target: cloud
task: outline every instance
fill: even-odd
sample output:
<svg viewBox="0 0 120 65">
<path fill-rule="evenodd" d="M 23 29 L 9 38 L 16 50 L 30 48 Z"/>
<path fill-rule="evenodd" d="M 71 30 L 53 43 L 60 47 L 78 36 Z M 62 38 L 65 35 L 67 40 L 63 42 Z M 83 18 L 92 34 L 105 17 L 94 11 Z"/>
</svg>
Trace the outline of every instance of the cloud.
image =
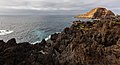
<svg viewBox="0 0 120 65">
<path fill-rule="evenodd" d="M 29 8 L 34 9 L 41 10 L 43 8 L 44 9 L 48 9 L 46 8 L 54 10 L 59 9 L 57 10 L 63 9 L 68 10 L 80 8 L 83 9 L 81 8 L 85 9 L 82 7 L 87 7 L 85 8 L 90 7 L 91 7 L 103 5 L 106 5 L 112 2 L 114 2 L 114 3 L 110 5 L 112 5 L 116 3 L 116 1 L 119 1 L 117 0 L 108 0 L 110 1 L 106 0 L 105 1 L 97 0 L 90 0 L 92 1 L 88 0 L 59 0 L 61 1 L 57 0 L 0 0 L 0 5 L 2 8 L 6 8 L 19 9 L 23 9 L 21 8 L 26 9 L 28 8 L 31 9 Z"/>
<path fill-rule="evenodd" d="M 24 10 L 22 9 L 27 10 L 43 10 L 47 11 L 52 10 L 78 10 L 76 11 L 80 10 L 78 11 L 84 10 L 88 10 L 92 8 L 101 6 L 103 7 L 107 7 L 109 9 L 114 9 L 112 10 L 118 9 L 120 10 L 119 8 L 120 4 L 119 5 L 120 0 L 103 0 L 105 1 L 101 0 L 0 0 L 0 9 L 11 9 Z"/>
</svg>

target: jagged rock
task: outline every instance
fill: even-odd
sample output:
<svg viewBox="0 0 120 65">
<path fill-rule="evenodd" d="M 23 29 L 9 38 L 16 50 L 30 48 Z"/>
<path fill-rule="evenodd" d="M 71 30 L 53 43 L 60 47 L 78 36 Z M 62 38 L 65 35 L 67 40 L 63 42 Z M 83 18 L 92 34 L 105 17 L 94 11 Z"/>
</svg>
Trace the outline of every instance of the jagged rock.
<svg viewBox="0 0 120 65">
<path fill-rule="evenodd" d="M 72 26 L 70 27 L 65 28 L 61 33 L 51 35 L 50 43 L 44 39 L 43 39 L 41 43 L 34 44 L 30 44 L 29 42 L 16 43 L 16 41 L 14 38 L 8 41 L 9 42 L 5 42 L 2 40 L 0 40 L 0 65 L 120 65 L 120 20 L 119 16 L 115 16 L 115 17 L 108 18 L 104 18 L 99 20 L 96 20 L 92 22 L 86 21 L 88 22 L 74 21 Z"/>
<path fill-rule="evenodd" d="M 58 36 L 58 34 L 56 33 L 54 34 L 52 34 L 50 39 L 54 42 L 55 42 Z"/>
<path fill-rule="evenodd" d="M 82 15 L 75 16 L 75 18 L 102 18 L 114 16 L 116 15 L 111 11 L 106 9 L 107 8 L 98 7 L 96 8 L 95 8 L 85 14 L 80 14 Z"/>
<path fill-rule="evenodd" d="M 7 44 L 15 45 L 16 44 L 16 40 L 17 39 L 13 38 L 9 40 L 8 39 Z"/>
<path fill-rule="evenodd" d="M 98 21 L 90 22 L 86 22 L 74 21 L 72 26 L 69 28 L 65 28 L 64 31 L 59 34 L 57 39 L 56 40 L 56 44 L 54 49 L 55 49 L 58 56 L 58 60 L 60 64 L 61 65 L 119 65 L 120 63 L 120 53 L 119 49 L 120 51 L 119 45 L 120 47 L 120 24 L 117 22 L 120 22 L 120 18 L 114 17 L 116 18 L 104 19 Z M 67 43 L 66 41 L 67 39 Z"/>
<path fill-rule="evenodd" d="M 2 40 L 0 40 L 0 45 L 1 45 L 6 43 Z"/>
<path fill-rule="evenodd" d="M 64 30 L 65 34 L 71 34 L 72 33 L 70 28 L 65 28 Z"/>
<path fill-rule="evenodd" d="M 17 43 L 16 44 L 15 39 L 13 39 L 9 40 L 6 44 L 5 42 L 1 40 L 0 43 L 2 44 L 3 42 L 3 45 L 0 46 L 0 65 L 58 65 L 58 61 L 53 59 L 55 59 L 55 57 L 53 57 L 54 51 L 53 53 L 52 48 L 48 47 L 50 48 L 46 47 L 48 48 L 44 47 L 47 45 L 44 45 L 48 43 L 44 40 L 40 43 L 38 43 L 43 45 L 37 45 L 39 44 L 35 45 L 37 44 L 34 45 L 27 42 Z M 42 46 L 43 48 L 40 47 Z"/>
</svg>

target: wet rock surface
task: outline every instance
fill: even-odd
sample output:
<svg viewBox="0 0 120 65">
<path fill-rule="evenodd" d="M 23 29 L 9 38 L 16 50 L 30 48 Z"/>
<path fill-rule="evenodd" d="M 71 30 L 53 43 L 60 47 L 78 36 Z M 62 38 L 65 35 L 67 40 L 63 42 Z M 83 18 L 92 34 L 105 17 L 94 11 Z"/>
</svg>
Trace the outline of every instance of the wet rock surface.
<svg viewBox="0 0 120 65">
<path fill-rule="evenodd" d="M 88 21 L 86 22 L 78 21 L 74 21 L 71 27 L 68 27 L 64 29 L 61 33 L 56 33 L 52 35 L 51 34 L 51 38 L 49 41 L 45 41 L 44 38 L 41 43 L 31 44 L 27 42 L 20 43 L 16 43 L 16 41 L 14 38 L 10 40 L 7 42 L 0 40 L 0 65 L 120 65 L 120 16 L 115 16 L 117 17 L 108 18 L 104 18 L 100 20 L 95 20 L 92 22 Z"/>
</svg>

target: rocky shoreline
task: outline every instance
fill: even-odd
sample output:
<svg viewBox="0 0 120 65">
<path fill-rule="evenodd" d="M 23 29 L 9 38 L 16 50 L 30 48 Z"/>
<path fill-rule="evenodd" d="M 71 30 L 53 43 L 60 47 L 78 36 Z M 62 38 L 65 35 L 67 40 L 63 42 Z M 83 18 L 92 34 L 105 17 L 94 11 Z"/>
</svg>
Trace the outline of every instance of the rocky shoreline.
<svg viewBox="0 0 120 65">
<path fill-rule="evenodd" d="M 120 16 L 115 16 L 117 17 L 107 18 L 109 19 L 105 18 L 100 20 L 96 20 L 92 22 L 86 21 L 88 22 L 74 21 L 71 27 L 68 27 L 64 29 L 61 33 L 56 33 L 52 35 L 51 34 L 51 39 L 47 41 L 43 40 L 42 41 L 41 43 L 32 44 L 28 43 L 30 42 L 16 43 L 16 40 L 14 38 L 6 42 L 5 42 L 2 40 L 0 40 L 0 65 L 120 65 Z"/>
<path fill-rule="evenodd" d="M 10 41 L 5 42 L 2 40 L 0 40 L 0 65 L 120 65 L 120 16 L 116 15 L 117 16 L 111 17 L 102 18 L 98 20 L 94 20 L 93 22 L 87 21 L 84 22 L 80 21 L 74 21 L 71 27 L 68 27 L 64 29 L 61 33 L 56 33 L 52 35 L 51 36 L 50 40 L 46 41 L 43 39 L 41 43 L 31 44 L 28 42 L 16 43 L 16 42 L 15 38 L 8 40 Z"/>
</svg>

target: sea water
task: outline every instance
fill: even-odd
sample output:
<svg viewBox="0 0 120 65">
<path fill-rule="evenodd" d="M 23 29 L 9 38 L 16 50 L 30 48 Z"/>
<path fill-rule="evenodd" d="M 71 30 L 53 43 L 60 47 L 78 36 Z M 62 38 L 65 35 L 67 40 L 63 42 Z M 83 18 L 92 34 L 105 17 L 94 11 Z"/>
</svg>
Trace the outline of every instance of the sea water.
<svg viewBox="0 0 120 65">
<path fill-rule="evenodd" d="M 69 27 L 72 23 L 72 21 L 74 21 L 73 15 L 0 15 L 0 31 L 3 31 L 1 32 L 0 33 L 0 40 L 2 40 L 6 41 L 12 38 L 16 38 L 17 42 L 28 42 L 32 43 L 39 42 L 43 39 L 47 39 L 46 40 L 50 38 L 50 35 L 56 32 L 60 32 L 64 30 L 63 29 L 66 27 Z"/>
</svg>

